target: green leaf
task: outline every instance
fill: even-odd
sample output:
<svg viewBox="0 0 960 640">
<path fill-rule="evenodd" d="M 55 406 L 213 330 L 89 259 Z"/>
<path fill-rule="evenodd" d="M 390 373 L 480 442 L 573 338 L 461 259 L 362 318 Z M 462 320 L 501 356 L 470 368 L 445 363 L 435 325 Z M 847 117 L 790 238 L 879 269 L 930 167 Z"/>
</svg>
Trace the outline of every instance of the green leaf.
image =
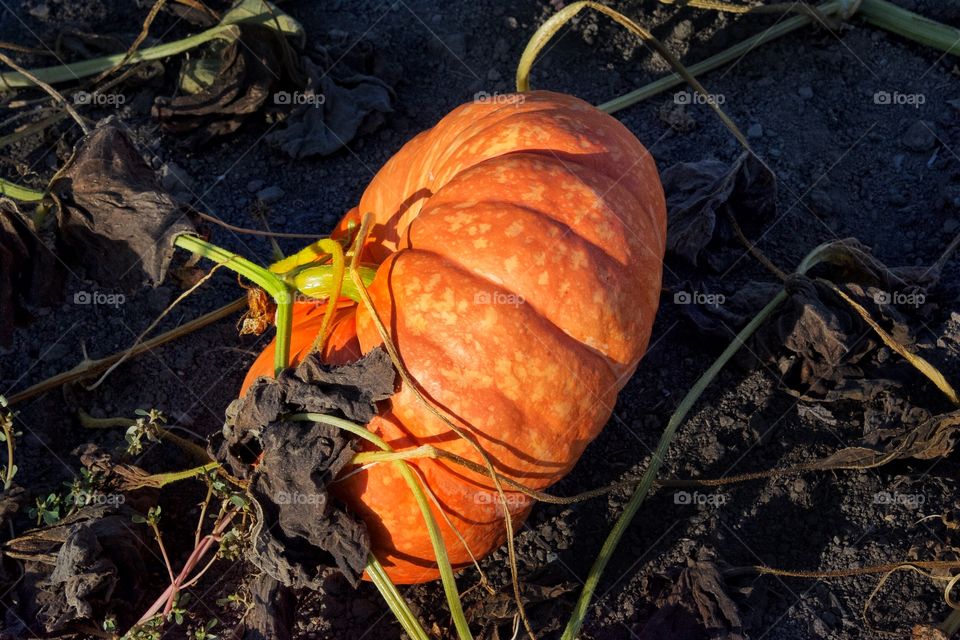
<svg viewBox="0 0 960 640">
<path fill-rule="evenodd" d="M 239 508 L 245 508 L 249 504 L 246 498 L 239 494 L 232 494 L 229 499 L 230 503 Z"/>
<path fill-rule="evenodd" d="M 220 52 L 227 43 L 223 38 L 211 43 L 201 56 L 186 60 L 182 63 L 179 79 L 179 87 L 185 93 L 193 95 L 200 92 L 212 86 L 221 70 L 222 56 Z"/>
<path fill-rule="evenodd" d="M 271 3 L 264 0 L 241 0 L 221 18 L 220 25 L 241 24 L 258 24 L 279 30 L 283 35 L 296 37 L 301 48 L 305 42 L 305 33 L 302 26 L 294 19 L 277 8 Z"/>
</svg>

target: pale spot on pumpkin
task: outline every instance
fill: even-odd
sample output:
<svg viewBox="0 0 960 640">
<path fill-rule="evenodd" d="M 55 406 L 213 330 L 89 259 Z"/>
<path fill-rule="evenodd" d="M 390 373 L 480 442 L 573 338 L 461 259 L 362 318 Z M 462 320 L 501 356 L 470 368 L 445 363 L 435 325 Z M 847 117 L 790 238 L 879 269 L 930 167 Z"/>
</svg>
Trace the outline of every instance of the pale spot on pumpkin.
<svg viewBox="0 0 960 640">
<path fill-rule="evenodd" d="M 463 209 L 470 208 L 478 204 L 478 200 L 468 200 L 454 205 L 454 209 Z"/>
<path fill-rule="evenodd" d="M 473 243 L 474 248 L 482 250 L 488 248 L 488 240 L 483 237 L 474 240 Z"/>
<path fill-rule="evenodd" d="M 445 216 L 445 219 L 448 223 L 448 228 L 452 233 L 457 233 L 468 223 L 473 220 L 473 215 L 462 213 Z"/>
<path fill-rule="evenodd" d="M 518 266 L 519 262 L 517 256 L 511 256 L 504 261 L 504 265 L 507 271 L 511 273 L 515 271 Z"/>
<path fill-rule="evenodd" d="M 500 381 L 499 386 L 500 390 L 509 396 L 513 395 L 507 390 L 516 390 L 520 387 L 520 383 L 513 371 L 512 364 L 508 358 L 498 358 L 494 364 L 494 371 Z"/>
<path fill-rule="evenodd" d="M 418 335 L 422 335 L 426 333 L 428 329 L 428 323 L 423 313 L 412 312 L 407 315 L 405 322 L 409 330 L 413 333 Z"/>
<path fill-rule="evenodd" d="M 542 252 L 539 252 L 533 255 L 533 261 L 536 266 L 544 266 L 546 262 L 546 254 Z"/>
<path fill-rule="evenodd" d="M 542 286 L 546 286 L 549 282 L 549 272 L 545 271 L 539 275 L 538 280 L 538 285 Z"/>
<path fill-rule="evenodd" d="M 505 231 L 506 236 L 512 238 L 517 236 L 523 231 L 524 227 L 523 223 L 519 221 L 514 221 L 509 225 Z"/>
<path fill-rule="evenodd" d="M 547 186 L 543 184 L 534 184 L 520 197 L 527 202 L 542 202 L 544 199 L 544 194 Z"/>
</svg>

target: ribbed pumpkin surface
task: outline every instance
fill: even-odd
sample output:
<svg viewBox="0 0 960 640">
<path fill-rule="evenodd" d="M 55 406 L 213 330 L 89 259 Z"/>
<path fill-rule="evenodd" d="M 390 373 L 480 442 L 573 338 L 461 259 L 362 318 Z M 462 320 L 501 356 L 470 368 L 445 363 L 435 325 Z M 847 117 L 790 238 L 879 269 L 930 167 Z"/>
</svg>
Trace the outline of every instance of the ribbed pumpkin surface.
<svg viewBox="0 0 960 640">
<path fill-rule="evenodd" d="M 364 213 L 373 213 L 375 224 L 362 261 L 380 265 L 370 291 L 379 315 L 388 328 L 406 366 L 427 397 L 476 438 L 500 472 L 536 489 L 545 488 L 567 473 L 610 416 L 616 397 L 646 350 L 659 297 L 666 222 L 664 196 L 653 159 L 636 138 L 616 120 L 577 98 L 546 91 L 461 106 L 403 147 L 373 179 L 356 208 L 347 214 L 335 234 L 341 234 Z M 407 584 L 437 578 L 432 549 L 415 500 L 392 464 L 379 464 L 333 486 L 369 526 L 377 555 L 394 581 Z M 436 512 L 454 566 L 466 566 L 471 558 L 445 520 L 455 527 L 478 559 L 504 542 L 503 510 L 488 478 L 443 461 L 422 460 L 413 462 L 446 513 Z M 428 411 L 410 390 L 402 386 L 368 427 L 399 449 L 430 443 L 482 464 L 479 454 Z M 338 350 L 331 360 L 343 360 L 351 351 L 342 347 L 354 331 L 363 354 L 382 343 L 366 308 L 360 307 L 338 324 Z M 297 310 L 295 353 L 313 340 L 322 314 Z M 530 501 L 524 494 L 508 492 L 508 504 L 517 524 L 529 513 Z M 271 347 L 252 366 L 244 385 L 272 371 Z"/>
</svg>

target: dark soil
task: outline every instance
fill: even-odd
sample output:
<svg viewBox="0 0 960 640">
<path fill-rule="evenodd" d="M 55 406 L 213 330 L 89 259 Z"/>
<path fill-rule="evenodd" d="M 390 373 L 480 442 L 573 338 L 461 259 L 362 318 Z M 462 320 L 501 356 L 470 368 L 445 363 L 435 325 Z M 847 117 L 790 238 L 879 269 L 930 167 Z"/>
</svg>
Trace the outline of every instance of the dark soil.
<svg viewBox="0 0 960 640">
<path fill-rule="evenodd" d="M 779 214 L 748 232 L 774 263 L 789 270 L 817 243 L 856 236 L 889 266 L 931 264 L 960 229 L 960 87 L 955 59 L 854 21 L 837 31 L 807 27 L 758 49 L 731 66 L 700 77 L 778 176 Z M 373 1 L 282 4 L 316 38 L 336 29 L 367 40 L 404 67 L 395 107 L 383 127 L 330 157 L 293 162 L 261 143 L 267 126 L 255 118 L 237 134 L 186 152 L 148 116 L 152 98 L 165 93 L 180 61 L 169 60 L 166 75 L 129 90 L 120 114 L 145 146 L 189 175 L 199 207 L 233 224 L 256 228 L 254 187 L 280 187 L 284 196 L 269 206 L 267 218 L 273 231 L 324 233 L 355 203 L 374 172 L 409 139 L 479 91 L 508 91 L 526 38 L 563 1 Z M 833 570 L 907 559 L 950 558 L 957 534 L 935 516 L 955 511 L 959 468 L 956 457 L 896 463 L 875 470 L 809 474 L 700 490 L 700 504 L 687 504 L 671 490 L 659 490 L 645 503 L 610 564 L 583 631 L 588 639 L 651 637 L 644 630 L 688 561 L 708 554 L 723 567 L 762 565 L 799 570 Z M 17 407 L 19 484 L 27 488 L 31 504 L 74 478 L 81 464 L 72 451 L 87 441 L 111 448 L 123 442 L 123 430 L 88 432 L 74 418 L 77 407 L 97 416 L 131 416 L 137 408 L 159 408 L 176 424 L 202 437 L 221 428 L 225 409 L 266 338 L 238 337 L 234 321 L 224 321 L 124 364 L 99 388 L 51 392 Z M 746 356 L 724 369 L 682 427 L 664 466 L 663 477 L 715 477 L 796 464 L 852 444 L 863 435 L 867 415 L 893 405 L 943 413 L 950 405 L 921 375 L 866 402 L 815 403 L 787 393 L 775 364 Z M 750 282 L 773 278 L 737 244 L 729 246 L 739 259 L 726 273 L 698 273 L 669 261 L 651 348 L 619 400 L 612 421 L 554 493 L 567 495 L 640 474 L 679 399 L 734 336 L 705 337 L 688 319 L 673 293 L 690 288 L 733 296 Z M 171 283 L 137 293 L 117 307 L 75 304 L 75 293 L 93 290 L 93 284 L 71 276 L 64 305 L 36 313 L 0 359 L 0 392 L 9 395 L 79 363 L 124 349 L 181 291 Z M 726 589 L 739 609 L 745 638 L 878 638 L 861 614 L 880 576 L 822 580 L 746 575 L 728 578 Z M 571 507 L 539 505 L 516 538 L 523 581 L 546 587 L 568 586 L 567 594 L 530 608 L 545 637 L 558 636 L 594 556 L 630 494 L 622 492 Z M 598 104 L 663 76 L 666 64 L 606 19 L 585 16 L 543 55 L 533 75 L 533 86 L 568 92 Z M 114 0 L 28 0 L 0 8 L 0 40 L 44 48 L 66 29 L 112 35 L 129 44 L 141 27 L 148 5 Z M 670 92 L 616 114 L 651 150 L 661 170 L 679 161 L 736 158 L 739 145 L 706 106 L 691 106 L 685 127 L 671 127 L 663 109 L 674 101 Z M 612 3 L 653 30 L 684 62 L 698 61 L 768 27 L 781 17 L 723 15 L 649 2 Z M 335 576 L 322 592 L 299 594 L 297 638 L 397 638 L 402 633 L 371 584 L 355 590 Z M 960 271 L 953 261 L 912 324 L 918 349 L 951 380 L 960 380 Z M 939 584 L 910 572 L 898 572 L 879 591 L 868 614 L 872 625 L 904 635 L 912 624 L 941 622 L 948 613 Z M 45 185 L 80 134 L 68 120 L 46 133 L 3 150 L 2 176 L 38 187 Z M 218 616 L 227 628 L 237 613 L 217 601 L 243 587 L 244 565 L 220 561 L 193 590 L 193 625 Z M 185 483 L 165 492 L 161 501 L 175 565 L 188 553 L 202 493 Z M 500 637 L 510 637 L 509 577 L 503 549 L 482 562 L 500 597 L 473 588 L 465 598 L 468 611 L 484 612 L 475 629 L 499 612 L 506 614 Z M 224 271 L 179 306 L 159 328 L 167 329 L 230 301 L 243 292 Z M 404 590 L 422 619 L 446 638 L 452 633 L 439 583 Z M 217 231 L 216 242 L 262 263 L 271 260 L 266 239 Z M 960 2 L 899 0 L 898 4 L 952 25 L 960 25 Z M 191 461 L 168 444 L 150 447 L 138 464 L 153 470 L 185 468 Z M 161 14 L 150 33 L 163 41 L 196 31 L 168 14 Z M 159 559 L 142 579 L 149 602 L 165 587 L 166 573 Z M 880 378 L 898 356 L 881 347 L 866 365 L 866 378 Z M 879 91 L 925 96 L 921 106 L 875 103 Z M 877 504 L 878 491 L 923 496 L 922 504 Z M 53 64 L 53 57 L 15 54 L 25 65 Z M 728 637 L 694 626 L 684 638 Z M 462 591 L 478 584 L 472 569 L 458 579 Z M 7 625 L 24 611 L 6 597 Z M 18 532 L 33 524 L 23 513 L 13 523 Z M 164 636 L 185 638 L 188 622 Z"/>
</svg>

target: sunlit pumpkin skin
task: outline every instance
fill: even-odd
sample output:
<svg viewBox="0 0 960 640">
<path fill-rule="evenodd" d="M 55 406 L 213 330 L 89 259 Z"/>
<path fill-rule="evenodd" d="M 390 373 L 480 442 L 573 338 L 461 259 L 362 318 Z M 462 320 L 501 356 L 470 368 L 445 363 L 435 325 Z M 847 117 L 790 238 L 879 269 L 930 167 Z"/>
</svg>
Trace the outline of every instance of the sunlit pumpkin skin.
<svg viewBox="0 0 960 640">
<path fill-rule="evenodd" d="M 343 364 L 355 361 L 361 356 L 359 344 L 356 334 L 355 315 L 356 307 L 340 302 L 342 308 L 335 317 L 323 353 L 323 361 L 333 364 Z M 310 350 L 322 327 L 326 304 L 299 301 L 294 304 L 290 345 L 290 361 L 297 364 Z M 242 387 L 243 391 L 258 377 L 263 376 L 273 377 L 274 367 L 273 361 L 275 344 L 272 340 L 258 357 L 247 373 Z"/>
<path fill-rule="evenodd" d="M 405 364 L 425 395 L 477 440 L 499 472 L 536 489 L 546 488 L 567 473 L 610 417 L 617 394 L 634 371 L 647 346 L 659 297 L 666 229 L 664 196 L 654 161 L 638 140 L 618 121 L 575 97 L 547 92 L 536 92 L 461 106 L 403 147 L 376 175 L 356 208 L 347 214 L 333 235 L 344 235 L 361 213 L 372 212 L 375 221 L 362 261 L 380 265 L 369 293 Z M 396 583 L 415 583 L 437 578 L 432 547 L 414 499 L 393 465 L 384 463 L 365 469 L 333 487 L 369 525 L 375 553 Z M 471 564 L 464 542 L 478 559 L 505 542 L 503 510 L 489 478 L 444 461 L 419 460 L 412 462 L 444 510 L 434 510 L 455 568 Z M 479 453 L 427 410 L 411 390 L 403 385 L 368 426 L 398 450 L 427 442 L 482 464 Z M 361 306 L 339 329 L 345 337 L 353 321 L 360 351 L 366 353 L 382 342 L 368 310 Z M 518 527 L 532 504 L 524 494 L 507 491 L 507 505 Z M 244 383 L 269 372 L 272 352 L 262 354 Z"/>
</svg>

